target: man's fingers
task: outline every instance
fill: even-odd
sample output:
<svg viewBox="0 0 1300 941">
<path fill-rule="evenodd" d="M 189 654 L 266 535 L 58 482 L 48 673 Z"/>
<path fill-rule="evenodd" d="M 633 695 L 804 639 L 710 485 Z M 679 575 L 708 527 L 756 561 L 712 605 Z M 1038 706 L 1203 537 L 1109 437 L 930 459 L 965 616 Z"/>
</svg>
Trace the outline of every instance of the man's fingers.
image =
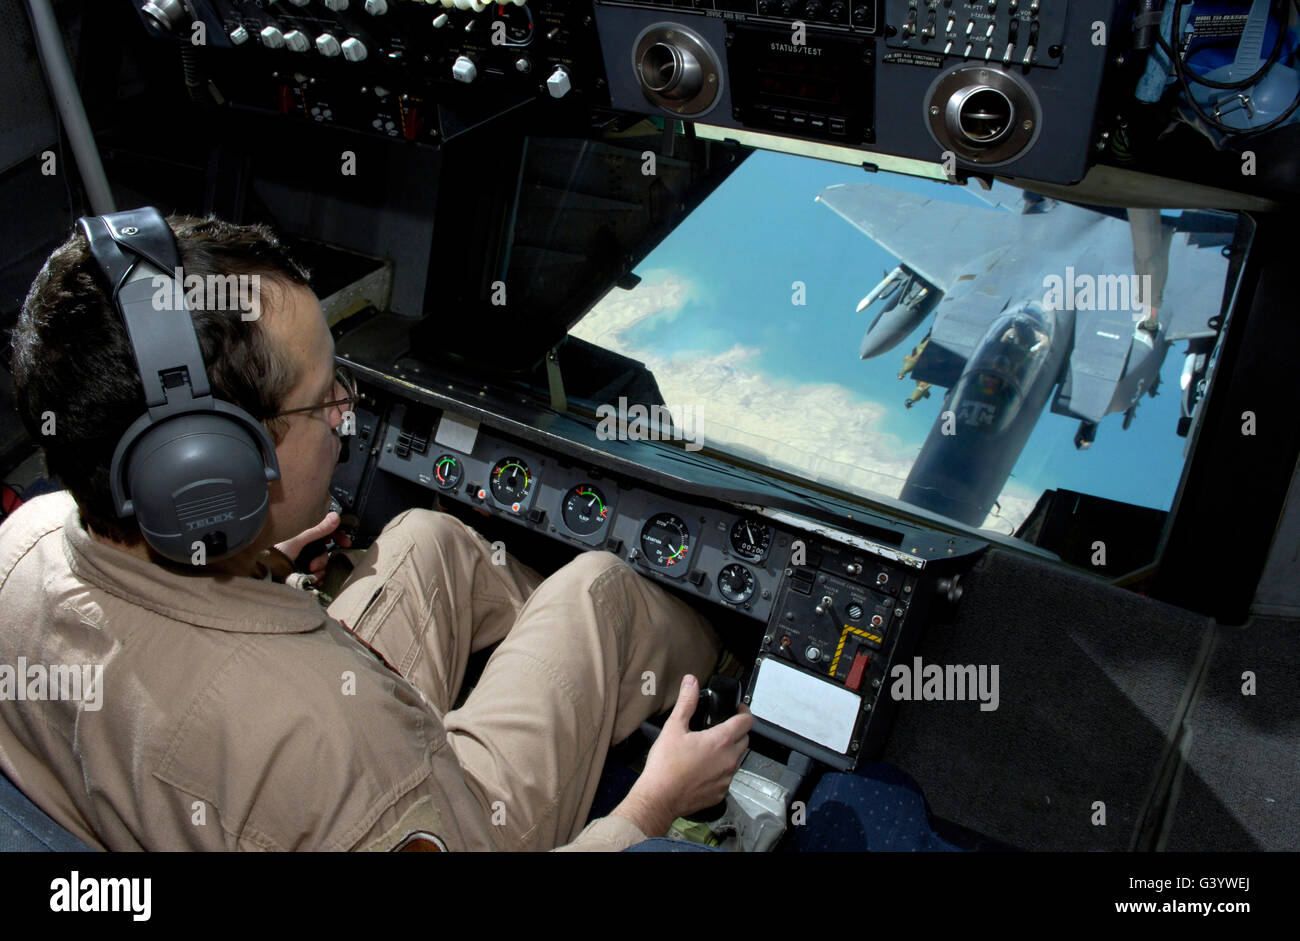
<svg viewBox="0 0 1300 941">
<path fill-rule="evenodd" d="M 317 540 L 334 532 L 340 526 L 340 518 L 337 513 L 330 511 L 322 521 L 315 526 L 275 546 L 291 559 L 295 559 L 305 546 Z"/>
<path fill-rule="evenodd" d="M 735 769 L 738 769 L 745 755 L 749 749 L 748 736 L 731 746 L 735 752 L 735 756 L 733 760 L 734 765 L 733 774 Z"/>
<path fill-rule="evenodd" d="M 688 674 L 683 678 L 676 704 L 669 718 L 669 722 L 675 722 L 685 731 L 689 729 L 689 722 L 698 704 L 699 694 L 698 682 L 694 676 Z"/>
<path fill-rule="evenodd" d="M 728 741 L 734 742 L 746 737 L 753 727 L 753 717 L 749 710 L 742 704 L 738 712 L 716 727 Z"/>
<path fill-rule="evenodd" d="M 318 538 L 328 535 L 338 528 L 340 521 L 339 515 L 331 510 L 320 523 L 302 534 L 304 536 L 309 536 L 306 542 L 311 542 Z"/>
</svg>

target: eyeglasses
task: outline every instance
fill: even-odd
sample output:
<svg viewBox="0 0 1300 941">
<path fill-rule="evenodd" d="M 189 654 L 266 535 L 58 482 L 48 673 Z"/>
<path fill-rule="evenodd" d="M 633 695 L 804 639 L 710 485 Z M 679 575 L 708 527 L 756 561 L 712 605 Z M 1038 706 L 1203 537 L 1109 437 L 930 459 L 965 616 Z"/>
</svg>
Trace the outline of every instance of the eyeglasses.
<svg viewBox="0 0 1300 941">
<path fill-rule="evenodd" d="M 334 393 L 343 392 L 343 397 L 330 400 L 319 404 L 286 410 L 271 416 L 266 420 L 275 419 L 296 414 L 339 408 L 346 412 L 354 410 L 359 399 L 355 375 L 347 366 L 337 366 L 335 374 L 335 382 Z"/>
</svg>

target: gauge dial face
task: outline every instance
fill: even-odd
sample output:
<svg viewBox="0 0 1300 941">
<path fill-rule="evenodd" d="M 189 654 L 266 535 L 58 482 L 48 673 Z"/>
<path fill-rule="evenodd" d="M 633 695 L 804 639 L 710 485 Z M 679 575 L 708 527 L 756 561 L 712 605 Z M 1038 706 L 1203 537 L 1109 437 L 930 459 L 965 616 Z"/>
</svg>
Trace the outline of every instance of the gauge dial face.
<svg viewBox="0 0 1300 941">
<path fill-rule="evenodd" d="M 732 563 L 722 568 L 718 575 L 718 586 L 723 598 L 734 604 L 742 604 L 746 602 L 753 596 L 756 584 L 754 576 L 746 567 L 738 564 Z"/>
<path fill-rule="evenodd" d="M 741 558 L 754 562 L 758 562 L 765 558 L 770 548 L 772 533 L 771 528 L 764 523 L 751 517 L 741 517 L 732 527 L 730 533 L 730 542 L 733 552 Z"/>
<path fill-rule="evenodd" d="M 494 44 L 508 46 L 525 46 L 532 42 L 534 31 L 534 24 L 532 14 L 525 5 L 493 4 L 495 9 L 492 15 L 492 33 L 501 37 L 493 39 Z M 499 28 L 496 23 L 502 23 Z"/>
<path fill-rule="evenodd" d="M 591 484 L 585 484 L 574 487 L 566 494 L 562 514 L 565 525 L 574 533 L 580 535 L 593 535 L 608 521 L 609 510 L 603 493 Z"/>
<path fill-rule="evenodd" d="M 531 492 L 534 479 L 527 465 L 518 457 L 507 457 L 497 462 L 491 473 L 490 485 L 493 496 L 497 502 L 518 511 Z"/>
<path fill-rule="evenodd" d="M 463 468 L 457 459 L 451 455 L 445 454 L 437 458 L 434 465 L 435 484 L 441 489 L 451 490 L 459 484 L 463 475 Z"/>
<path fill-rule="evenodd" d="M 690 547 L 690 533 L 684 521 L 679 517 L 670 513 L 661 513 L 650 518 L 643 527 L 640 540 L 642 549 L 649 562 L 655 566 L 668 569 L 685 568 Z"/>
</svg>

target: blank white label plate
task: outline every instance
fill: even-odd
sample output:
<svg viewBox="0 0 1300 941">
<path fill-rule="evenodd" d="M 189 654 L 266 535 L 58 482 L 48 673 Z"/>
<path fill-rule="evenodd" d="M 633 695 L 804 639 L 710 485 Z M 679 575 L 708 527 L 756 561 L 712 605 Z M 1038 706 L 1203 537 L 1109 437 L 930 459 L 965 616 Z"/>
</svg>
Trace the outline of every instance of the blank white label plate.
<svg viewBox="0 0 1300 941">
<path fill-rule="evenodd" d="M 444 411 L 435 434 L 435 443 L 447 447 L 465 454 L 472 454 L 479 428 L 479 423 L 460 419 Z"/>
<path fill-rule="evenodd" d="M 847 753 L 859 710 L 860 700 L 857 695 L 830 682 L 821 680 L 774 659 L 765 659 L 762 663 L 752 696 L 750 707 L 754 716 L 842 754 Z"/>
</svg>

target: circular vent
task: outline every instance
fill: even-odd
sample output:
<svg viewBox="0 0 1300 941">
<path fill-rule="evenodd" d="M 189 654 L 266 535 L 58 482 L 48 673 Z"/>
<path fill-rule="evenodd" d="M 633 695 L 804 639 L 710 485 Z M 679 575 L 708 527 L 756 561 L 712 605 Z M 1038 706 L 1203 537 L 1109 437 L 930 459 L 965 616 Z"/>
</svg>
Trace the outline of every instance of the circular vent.
<svg viewBox="0 0 1300 941">
<path fill-rule="evenodd" d="M 678 24 L 660 23 L 643 30 L 634 46 L 632 63 L 642 92 L 650 102 L 671 113 L 695 117 L 709 111 L 717 103 L 722 83 L 722 72 L 716 55 L 706 41 L 696 32 Z"/>
<path fill-rule="evenodd" d="M 959 130 L 971 142 L 978 145 L 991 144 L 1006 134 L 1014 118 L 1011 102 L 1004 94 L 992 88 L 985 87 L 974 90 L 958 106 L 957 122 Z"/>
<path fill-rule="evenodd" d="M 932 84 L 925 98 L 925 119 L 932 135 L 943 150 L 952 152 L 966 162 L 992 167 L 1008 163 L 1022 156 L 1035 142 L 1039 133 L 1041 120 L 1036 98 L 1029 86 L 1018 76 L 990 65 L 970 65 L 962 64 L 939 75 Z"/>
<path fill-rule="evenodd" d="M 641 58 L 639 71 L 644 87 L 667 97 L 690 98 L 698 89 L 699 66 L 692 55 L 688 64 L 687 57 L 680 48 L 664 42 L 655 42 L 648 47 Z M 685 75 L 689 66 L 697 79 L 690 83 Z"/>
</svg>

